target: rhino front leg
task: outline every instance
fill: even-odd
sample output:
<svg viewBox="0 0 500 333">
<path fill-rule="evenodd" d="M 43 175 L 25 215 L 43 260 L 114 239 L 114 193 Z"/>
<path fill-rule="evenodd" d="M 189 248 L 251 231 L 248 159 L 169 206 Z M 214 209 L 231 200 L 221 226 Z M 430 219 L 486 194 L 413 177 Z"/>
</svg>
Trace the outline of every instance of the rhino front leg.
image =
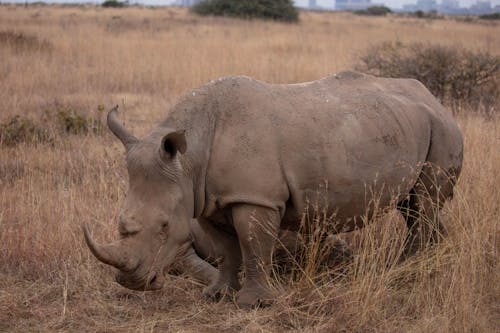
<svg viewBox="0 0 500 333">
<path fill-rule="evenodd" d="M 182 266 L 189 275 L 195 279 L 200 281 L 204 283 L 210 284 L 215 282 L 218 276 L 218 269 L 213 266 L 209 263 L 198 256 L 193 247 L 190 247 L 182 259 Z"/>
<path fill-rule="evenodd" d="M 272 261 L 273 250 L 278 234 L 280 222 L 279 212 L 266 207 L 240 204 L 233 207 L 232 212 L 234 227 L 238 235 L 242 255 L 245 274 L 245 278 L 242 289 L 237 293 L 237 305 L 245 308 L 266 305 L 270 304 L 273 298 L 268 282 Z"/>
<path fill-rule="evenodd" d="M 236 237 L 214 227 L 210 221 L 202 219 L 199 219 L 200 226 L 206 234 L 211 248 L 217 256 L 218 266 L 218 270 L 216 278 L 203 290 L 203 295 L 208 298 L 214 299 L 218 299 L 227 294 L 230 294 L 240 289 L 240 285 L 238 279 L 238 274 L 241 263 L 241 253 L 238 242 Z"/>
</svg>

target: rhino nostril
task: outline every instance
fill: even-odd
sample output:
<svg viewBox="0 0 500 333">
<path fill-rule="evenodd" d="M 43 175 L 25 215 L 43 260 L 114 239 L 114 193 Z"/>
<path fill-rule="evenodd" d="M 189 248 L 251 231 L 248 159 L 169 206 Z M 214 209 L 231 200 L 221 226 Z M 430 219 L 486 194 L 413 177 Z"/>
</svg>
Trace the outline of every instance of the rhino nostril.
<svg viewBox="0 0 500 333">
<path fill-rule="evenodd" d="M 157 274 L 155 273 L 153 273 L 148 282 L 149 285 L 153 285 L 156 282 L 157 278 Z"/>
</svg>

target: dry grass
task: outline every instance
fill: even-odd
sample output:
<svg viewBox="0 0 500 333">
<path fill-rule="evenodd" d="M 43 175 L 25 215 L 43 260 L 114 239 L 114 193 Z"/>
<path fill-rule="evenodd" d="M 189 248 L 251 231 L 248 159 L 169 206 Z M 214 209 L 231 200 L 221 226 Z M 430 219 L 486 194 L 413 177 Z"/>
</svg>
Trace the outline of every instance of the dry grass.
<svg viewBox="0 0 500 333">
<path fill-rule="evenodd" d="M 500 118 L 487 119 L 476 116 L 458 115 L 466 141 L 465 162 L 454 201 L 446 205 L 443 214 L 449 234 L 443 243 L 424 254 L 400 265 L 395 265 L 394 253 L 401 246 L 402 221 L 393 213 L 350 238 L 356 259 L 344 274 L 331 274 L 315 283 L 295 283 L 279 287 L 281 294 L 273 307 L 252 311 L 237 310 L 231 302 L 209 303 L 200 298 L 202 286 L 184 277 L 170 277 L 166 289 L 160 292 L 144 293 L 128 291 L 114 283 L 110 268 L 98 263 L 85 247 L 79 225 L 85 221 L 104 232 L 100 239 L 111 239 L 116 233 L 113 219 L 122 201 L 126 184 L 122 146 L 108 135 L 59 135 L 49 144 L 0 147 L 0 331 L 182 331 L 189 332 L 252 331 L 441 332 L 492 332 L 500 327 L 500 300 L 498 254 L 498 225 L 500 210 Z M 156 9 L 134 8 L 118 10 L 89 7 L 20 7 L 2 5 L 0 9 L 0 30 L 25 36 L 24 40 L 47 43 L 51 48 L 13 47 L 0 41 L 0 120 L 19 114 L 42 118 L 45 110 L 61 105 L 90 116 L 98 116 L 98 105 L 124 104 L 126 123 L 141 135 L 161 118 L 182 92 L 219 76 L 242 73 L 275 83 L 312 80 L 340 70 L 353 67 L 362 51 L 377 42 L 397 39 L 403 42 L 431 41 L 500 53 L 500 26 L 496 23 L 485 25 L 442 20 L 431 21 L 405 18 L 369 18 L 340 14 L 302 13 L 300 25 L 194 17 L 179 9 Z"/>
</svg>

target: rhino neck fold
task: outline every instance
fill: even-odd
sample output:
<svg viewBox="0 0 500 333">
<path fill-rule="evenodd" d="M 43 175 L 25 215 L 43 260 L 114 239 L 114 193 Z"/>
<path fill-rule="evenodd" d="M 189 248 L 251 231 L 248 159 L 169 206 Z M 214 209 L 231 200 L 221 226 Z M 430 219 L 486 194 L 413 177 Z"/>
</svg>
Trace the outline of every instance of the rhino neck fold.
<svg viewBox="0 0 500 333">
<path fill-rule="evenodd" d="M 179 157 L 186 176 L 191 179 L 193 187 L 193 218 L 199 217 L 204 210 L 205 202 L 205 194 L 206 176 L 215 129 L 215 119 L 212 101 L 207 101 L 203 92 L 198 92 L 194 95 L 188 94 L 175 106 L 161 125 L 173 128 L 186 130 L 187 152 Z"/>
<path fill-rule="evenodd" d="M 203 143 L 197 142 L 192 142 L 188 138 L 188 147 L 199 146 L 196 150 L 191 150 L 181 157 L 180 160 L 184 170 L 185 177 L 191 181 L 193 194 L 193 218 L 196 218 L 200 216 L 204 209 L 205 201 L 205 197 L 206 173 L 210 148 L 210 146 L 204 147 Z"/>
<path fill-rule="evenodd" d="M 204 165 L 196 160 L 200 159 L 194 154 L 190 154 L 186 153 L 187 156 L 184 156 L 180 159 L 183 166 L 185 177 L 191 180 L 193 195 L 193 218 L 199 217 L 204 208 L 205 194 L 205 170 L 202 165 Z"/>
</svg>

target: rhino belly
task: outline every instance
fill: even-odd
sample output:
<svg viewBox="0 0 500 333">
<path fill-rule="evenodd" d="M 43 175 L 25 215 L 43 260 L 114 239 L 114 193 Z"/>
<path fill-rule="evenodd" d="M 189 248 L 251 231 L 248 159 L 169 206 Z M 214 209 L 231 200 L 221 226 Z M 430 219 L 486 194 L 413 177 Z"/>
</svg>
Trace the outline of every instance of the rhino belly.
<svg viewBox="0 0 500 333">
<path fill-rule="evenodd" d="M 300 223 L 305 218 L 312 222 L 316 217 L 325 215 L 335 223 L 334 230 L 338 232 L 348 232 L 364 226 L 364 221 L 373 217 L 375 213 L 382 213 L 390 206 L 406 197 L 416 180 L 420 168 L 416 167 L 417 171 L 401 168 L 369 173 L 362 175 L 358 173 L 356 177 L 329 177 L 329 179 L 319 179 L 315 182 L 300 185 L 296 184 L 290 186 L 290 198 L 286 204 L 286 211 L 282 221 L 281 229 L 296 230 L 300 227 Z"/>
<path fill-rule="evenodd" d="M 290 194 L 283 223 L 286 229 L 292 229 L 303 216 L 304 211 L 312 212 L 316 206 L 326 210 L 329 216 L 335 216 L 339 231 L 348 231 L 362 226 L 360 217 L 364 216 L 371 217 L 375 211 L 382 211 L 390 205 L 403 199 L 414 185 L 420 172 L 427 153 L 428 139 L 424 133 L 418 141 L 411 131 L 409 136 L 390 131 L 363 137 L 360 132 L 356 138 L 348 137 L 339 137 L 328 145 L 297 156 L 294 160 L 289 159 L 290 164 L 286 170 L 286 177 Z"/>
</svg>

